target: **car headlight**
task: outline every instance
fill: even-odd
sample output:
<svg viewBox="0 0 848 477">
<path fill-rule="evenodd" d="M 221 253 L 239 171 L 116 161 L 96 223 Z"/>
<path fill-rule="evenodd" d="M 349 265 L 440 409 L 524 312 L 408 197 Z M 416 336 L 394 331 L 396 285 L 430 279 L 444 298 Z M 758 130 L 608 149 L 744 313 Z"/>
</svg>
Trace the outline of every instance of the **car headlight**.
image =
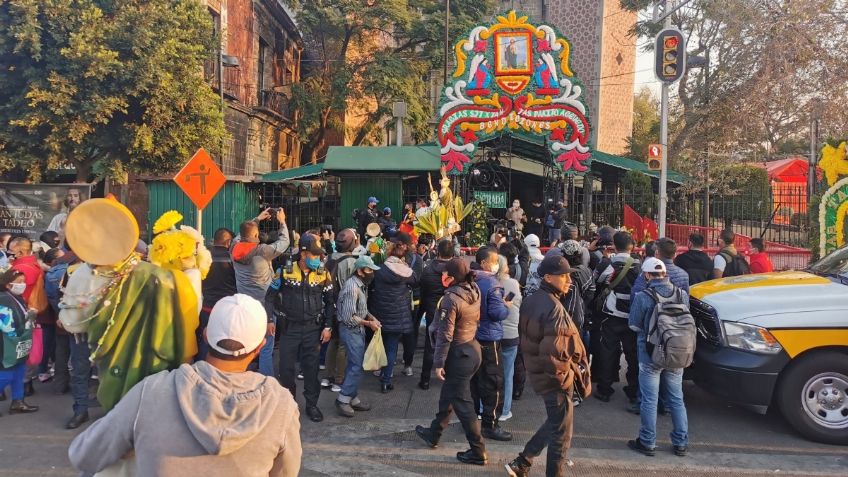
<svg viewBox="0 0 848 477">
<path fill-rule="evenodd" d="M 726 342 L 728 346 L 748 351 L 773 354 L 780 352 L 782 347 L 774 337 L 767 329 L 760 327 L 741 323 L 723 322 L 725 334 Z"/>
</svg>

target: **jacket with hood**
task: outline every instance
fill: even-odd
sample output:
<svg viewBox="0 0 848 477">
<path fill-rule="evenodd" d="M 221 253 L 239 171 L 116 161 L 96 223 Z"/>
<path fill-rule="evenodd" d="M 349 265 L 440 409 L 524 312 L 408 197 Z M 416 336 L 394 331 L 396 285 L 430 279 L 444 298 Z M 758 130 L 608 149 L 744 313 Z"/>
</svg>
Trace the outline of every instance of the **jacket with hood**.
<svg viewBox="0 0 848 477">
<path fill-rule="evenodd" d="M 374 272 L 375 275 L 369 296 L 368 309 L 381 322 L 383 332 L 409 333 L 413 331 L 412 318 L 412 288 L 417 286 L 420 277 L 414 271 L 404 260 L 397 257 L 389 257 L 380 268 Z"/>
<path fill-rule="evenodd" d="M 756 253 L 752 253 L 749 257 L 750 261 L 750 268 L 752 273 L 768 273 L 773 271 L 773 266 L 766 252 L 760 252 Z"/>
<path fill-rule="evenodd" d="M 540 395 L 571 389 L 574 377 L 570 362 L 575 359 L 580 360 L 581 354 L 585 353 L 579 332 L 561 302 L 561 293 L 544 281 L 538 292 L 525 299 L 521 307 L 519 324 L 520 346 L 528 376 L 535 392 Z"/>
<path fill-rule="evenodd" d="M 674 264 L 686 271 L 689 277 L 689 284 L 694 285 L 706 281 L 711 280 L 714 267 L 713 259 L 702 250 L 691 250 L 691 249 L 679 255 L 674 260 Z"/>
<path fill-rule="evenodd" d="M 443 298 L 438 306 L 437 317 L 431 326 L 431 333 L 434 344 L 434 356 L 433 367 L 438 368 L 444 368 L 450 346 L 454 344 L 462 344 L 474 341 L 480 319 L 480 306 L 481 294 L 478 286 L 474 283 L 464 283 L 457 285 L 453 285 L 446 290 Z"/>
<path fill-rule="evenodd" d="M 542 280 L 537 271 L 538 267 L 545 257 L 538 247 L 528 247 L 527 247 L 530 256 L 527 281 L 526 279 L 525 295 L 530 295 L 539 289 Z"/>
<path fill-rule="evenodd" d="M 504 300 L 504 288 L 493 273 L 481 270 L 476 270 L 475 281 L 479 288 L 481 296 L 480 307 L 480 324 L 476 336 L 479 341 L 500 341 L 503 337 L 503 321 L 507 319 L 509 315 L 509 309 Z"/>
<path fill-rule="evenodd" d="M 112 410 L 75 438 L 68 451 L 72 466 L 86 473 L 95 473 L 115 464 L 129 451 L 134 450 L 135 476 L 187 476 L 222 477 L 267 475 L 274 476 L 294 476 L 299 473 L 302 455 L 298 407 L 291 394 L 274 379 L 252 372 L 226 373 L 202 361 L 192 365 L 184 364 L 174 371 L 164 371 L 148 377 L 129 391 Z"/>
<path fill-rule="evenodd" d="M 282 223 L 277 241 L 272 244 L 265 244 L 249 242 L 239 242 L 234 245 L 232 250 L 233 266 L 236 278 L 237 291 L 263 302 L 274 275 L 272 260 L 283 254 L 289 248 L 290 242 L 289 233 L 286 225 Z"/>
<path fill-rule="evenodd" d="M 429 262 L 423 270 L 420 281 L 420 305 L 429 318 L 435 316 L 439 300 L 444 296 L 445 289 L 441 281 L 443 272 L 446 270 L 446 266 L 449 260 L 439 259 L 438 258 Z"/>
</svg>

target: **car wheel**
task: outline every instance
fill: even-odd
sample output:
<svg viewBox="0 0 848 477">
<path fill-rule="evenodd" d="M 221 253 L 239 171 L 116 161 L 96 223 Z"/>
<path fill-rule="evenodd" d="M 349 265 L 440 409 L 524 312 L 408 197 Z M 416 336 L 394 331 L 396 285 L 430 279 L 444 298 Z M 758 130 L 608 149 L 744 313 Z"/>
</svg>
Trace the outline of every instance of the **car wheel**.
<svg viewBox="0 0 848 477">
<path fill-rule="evenodd" d="M 778 392 L 777 401 L 783 415 L 796 430 L 809 439 L 820 442 L 832 444 L 848 444 L 848 357 L 844 354 L 836 352 L 814 353 L 792 365 L 782 377 Z"/>
</svg>

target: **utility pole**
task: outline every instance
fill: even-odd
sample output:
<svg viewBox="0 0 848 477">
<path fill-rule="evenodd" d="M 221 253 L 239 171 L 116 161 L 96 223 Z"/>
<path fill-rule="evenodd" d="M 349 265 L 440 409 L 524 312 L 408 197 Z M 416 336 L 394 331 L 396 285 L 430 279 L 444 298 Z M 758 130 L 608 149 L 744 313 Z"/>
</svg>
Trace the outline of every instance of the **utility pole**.
<svg viewBox="0 0 848 477">
<path fill-rule="evenodd" d="M 819 104 L 817 99 L 811 100 L 810 148 L 810 152 L 807 179 L 808 184 L 807 196 L 808 202 L 815 195 L 816 177 L 815 169 L 817 164 L 817 142 L 819 123 Z"/>
<path fill-rule="evenodd" d="M 443 86 L 447 85 L 448 79 L 448 67 L 449 43 L 449 32 L 450 10 L 450 0 L 445 0 L 445 23 L 444 46 L 444 53 L 443 76 Z"/>
<path fill-rule="evenodd" d="M 668 200 L 667 189 L 668 165 L 668 133 L 669 83 L 663 80 L 661 88 L 661 120 L 660 141 L 662 145 L 661 167 L 659 183 L 659 190 L 660 200 L 658 216 L 658 232 L 660 237 L 666 237 L 667 205 Z M 664 18 L 664 28 L 671 28 L 670 14 Z"/>
</svg>

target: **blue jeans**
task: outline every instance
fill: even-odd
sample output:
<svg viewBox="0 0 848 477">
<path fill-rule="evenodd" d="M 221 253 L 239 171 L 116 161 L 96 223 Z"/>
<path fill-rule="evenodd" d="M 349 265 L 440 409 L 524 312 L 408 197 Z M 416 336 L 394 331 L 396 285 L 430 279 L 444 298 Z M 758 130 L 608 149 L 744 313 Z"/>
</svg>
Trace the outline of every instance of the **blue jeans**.
<svg viewBox="0 0 848 477">
<path fill-rule="evenodd" d="M 381 376 L 381 384 L 390 384 L 393 376 L 393 370 L 396 360 L 399 343 L 402 337 L 402 333 L 381 331 L 381 333 L 385 351 L 387 356 L 387 366 L 382 369 Z"/>
<path fill-rule="evenodd" d="M 27 365 L 25 360 L 12 367 L 0 371 L 0 391 L 4 390 L 6 386 L 11 386 L 11 400 L 22 400 L 24 397 L 24 380 L 26 373 Z"/>
<path fill-rule="evenodd" d="M 273 356 L 275 340 L 275 335 L 266 335 L 266 342 L 260 352 L 259 361 L 259 372 L 266 376 L 275 377 L 274 363 Z"/>
<path fill-rule="evenodd" d="M 353 398 L 357 396 L 359 384 L 363 375 L 363 366 L 365 347 L 365 334 L 361 327 L 353 328 L 340 324 L 339 327 L 340 339 L 347 352 L 347 363 L 343 382 L 341 385 L 340 397 Z"/>
<path fill-rule="evenodd" d="M 670 412 L 674 430 L 670 433 L 672 444 L 676 446 L 688 446 L 688 421 L 683 396 L 682 385 L 683 369 L 665 369 L 656 367 L 651 364 L 639 363 L 639 384 L 641 396 L 640 416 L 641 422 L 639 433 L 639 439 L 643 445 L 649 448 L 655 447 L 656 441 L 656 428 L 658 396 L 662 390 L 666 409 Z"/>
<path fill-rule="evenodd" d="M 513 346 L 503 346 L 501 352 L 504 370 L 504 396 L 503 407 L 501 415 L 505 415 L 511 412 L 511 407 L 513 396 L 514 366 L 518 351 L 518 345 Z"/>
<path fill-rule="evenodd" d="M 89 379 L 91 375 L 91 364 L 89 357 L 91 352 L 86 338 L 81 336 L 79 344 L 76 336 L 72 335 L 68 337 L 69 341 L 70 359 L 72 369 L 70 372 L 70 389 L 74 400 L 73 407 L 74 413 L 81 413 L 87 411 L 89 406 Z"/>
</svg>

